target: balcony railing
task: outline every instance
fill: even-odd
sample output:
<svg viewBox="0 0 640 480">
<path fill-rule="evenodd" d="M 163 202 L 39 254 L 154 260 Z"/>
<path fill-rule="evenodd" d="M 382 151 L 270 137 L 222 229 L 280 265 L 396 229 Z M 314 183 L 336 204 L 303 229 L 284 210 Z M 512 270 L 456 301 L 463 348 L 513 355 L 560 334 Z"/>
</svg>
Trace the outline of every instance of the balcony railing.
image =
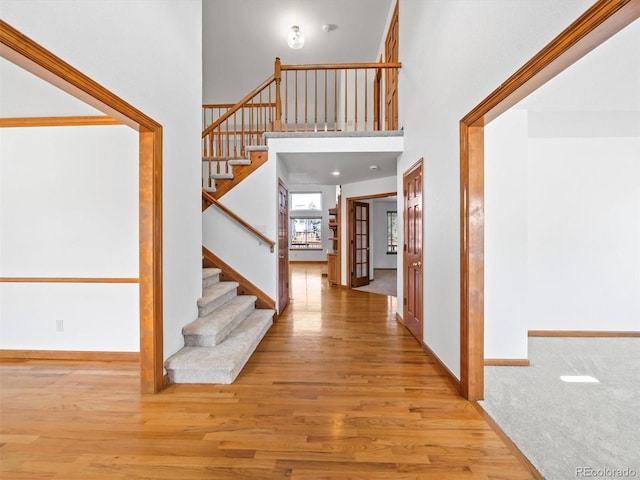
<svg viewBox="0 0 640 480">
<path fill-rule="evenodd" d="M 278 57 L 274 66 L 274 74 L 236 104 L 215 104 L 203 105 L 203 160 L 209 163 L 204 170 L 222 177 L 229 172 L 228 160 L 245 159 L 247 146 L 265 144 L 263 137 L 265 132 L 361 132 L 385 130 L 383 97 L 385 85 L 391 75 L 397 76 L 401 63 L 366 63 L 315 65 L 282 65 Z"/>
</svg>

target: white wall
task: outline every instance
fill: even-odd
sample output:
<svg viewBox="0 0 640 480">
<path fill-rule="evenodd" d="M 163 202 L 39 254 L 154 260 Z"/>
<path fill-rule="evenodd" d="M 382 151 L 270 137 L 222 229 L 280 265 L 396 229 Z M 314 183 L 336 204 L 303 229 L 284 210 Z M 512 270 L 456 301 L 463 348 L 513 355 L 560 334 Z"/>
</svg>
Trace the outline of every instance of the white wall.
<svg viewBox="0 0 640 480">
<path fill-rule="evenodd" d="M 83 127 L 27 128 L 0 128 L 0 276 L 9 277 L 138 278 L 138 134 L 126 126 L 87 126 Z M 138 284 L 1 283 L 0 288 L 0 328 L 3 333 L 0 339 L 0 348 L 19 349 L 139 351 Z M 58 321 L 63 321 L 62 331 L 56 331 Z"/>
<path fill-rule="evenodd" d="M 527 200 L 528 116 L 526 111 L 512 109 L 499 117 L 485 128 L 485 284 L 484 291 L 485 301 L 484 318 L 485 358 L 496 359 L 526 359 L 528 355 L 527 340 L 527 327 L 529 315 L 529 306 L 527 292 Z"/>
<path fill-rule="evenodd" d="M 372 220 L 371 235 L 375 242 L 374 245 L 372 260 L 372 268 L 393 269 L 397 268 L 398 260 L 399 255 L 395 255 L 387 254 L 386 248 L 387 246 L 387 211 L 398 211 L 398 207 L 397 202 L 374 200 L 372 203 L 372 210 L 371 214 Z M 401 216 L 402 211 L 398 212 Z"/>
<path fill-rule="evenodd" d="M 89 2 L 32 0 L 0 0 L 3 20 L 7 22 L 161 124 L 163 128 L 163 197 L 164 357 L 168 357 L 184 345 L 180 328 L 197 316 L 196 300 L 201 294 L 200 144 L 202 91 L 202 0 L 168 0 L 161 2 L 150 0 L 98 0 Z"/>
<path fill-rule="evenodd" d="M 640 324 L 640 136 L 592 137 L 604 120 L 593 115 L 584 116 L 595 119 L 595 125 L 586 125 L 580 136 L 562 137 L 567 116 L 558 112 L 536 112 L 533 116 L 536 122 L 545 123 L 544 133 L 540 126 L 531 127 L 527 110 L 511 110 L 492 122 L 485 131 L 485 358 L 526 358 L 527 330 L 546 330 L 639 331 Z"/>
<path fill-rule="evenodd" d="M 430 266 L 425 270 L 424 287 L 424 341 L 455 375 L 459 375 L 460 354 L 459 217 L 459 121 L 465 115 L 591 5 L 591 0 L 539 0 L 528 2 L 515 2 L 508 0 L 461 0 L 445 2 L 434 0 L 400 0 L 399 12 L 400 18 L 399 57 L 403 65 L 399 74 L 400 126 L 404 128 L 404 154 L 398 159 L 397 190 L 402 192 L 402 174 L 420 158 L 424 158 L 424 264 Z M 402 298 L 398 296 L 398 311 L 403 311 Z M 402 291 L 402 272 L 399 272 L 399 291 Z"/>
<path fill-rule="evenodd" d="M 528 180 L 527 277 L 529 301 L 529 330 L 593 330 L 616 331 L 640 331 L 640 138 L 532 138 L 529 142 Z"/>
</svg>

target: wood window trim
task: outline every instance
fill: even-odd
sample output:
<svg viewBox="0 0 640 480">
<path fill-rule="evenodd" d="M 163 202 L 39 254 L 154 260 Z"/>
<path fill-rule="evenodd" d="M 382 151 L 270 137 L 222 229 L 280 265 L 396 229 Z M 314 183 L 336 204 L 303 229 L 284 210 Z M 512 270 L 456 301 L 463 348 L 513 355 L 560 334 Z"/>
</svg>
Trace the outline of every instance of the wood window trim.
<svg viewBox="0 0 640 480">
<path fill-rule="evenodd" d="M 574 22 L 464 117 L 460 122 L 460 331 L 461 338 L 460 359 L 460 393 L 469 400 L 481 400 L 484 395 L 484 180 L 484 126 L 628 25 L 640 17 L 640 0 L 599 0 Z"/>
<path fill-rule="evenodd" d="M 112 118 L 134 129 L 139 132 L 139 216 L 140 340 L 140 380 L 142 393 L 156 393 L 163 388 L 162 240 L 162 126 L 158 123 L 9 25 L 0 19 L 0 56 L 95 108 Z"/>
</svg>

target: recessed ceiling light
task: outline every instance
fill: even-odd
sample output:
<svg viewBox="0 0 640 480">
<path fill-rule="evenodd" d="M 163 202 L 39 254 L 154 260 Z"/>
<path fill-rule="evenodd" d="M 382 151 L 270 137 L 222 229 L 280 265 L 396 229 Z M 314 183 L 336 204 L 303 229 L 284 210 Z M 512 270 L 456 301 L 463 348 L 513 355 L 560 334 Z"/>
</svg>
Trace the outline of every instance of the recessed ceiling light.
<svg viewBox="0 0 640 480">
<path fill-rule="evenodd" d="M 599 383 L 599 381 L 595 378 L 591 376 L 569 375 L 565 376 L 560 376 L 560 379 L 565 382 L 572 383 Z"/>
<path fill-rule="evenodd" d="M 335 30 L 339 27 L 335 24 L 326 24 L 321 27 L 323 31 L 323 32 L 327 33 Z"/>
<path fill-rule="evenodd" d="M 340 172 L 336 170 L 337 171 L 333 171 L 332 170 L 331 175 L 335 176 L 339 176 L 340 174 Z"/>
<path fill-rule="evenodd" d="M 378 170 L 379 167 L 376 165 L 371 165 L 369 168 L 372 170 Z"/>
</svg>

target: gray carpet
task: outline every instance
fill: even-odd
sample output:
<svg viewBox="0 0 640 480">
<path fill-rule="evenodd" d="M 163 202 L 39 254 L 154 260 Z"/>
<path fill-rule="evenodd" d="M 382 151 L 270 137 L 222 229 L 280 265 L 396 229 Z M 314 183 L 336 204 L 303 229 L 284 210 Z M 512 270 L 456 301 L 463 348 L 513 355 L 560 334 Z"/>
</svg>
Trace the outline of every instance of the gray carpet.
<svg viewBox="0 0 640 480">
<path fill-rule="evenodd" d="M 356 288 L 356 290 L 397 297 L 397 269 L 374 269 L 374 280 L 370 282 L 370 284 L 366 286 Z"/>
<path fill-rule="evenodd" d="M 529 339 L 530 367 L 485 367 L 485 400 L 479 403 L 547 480 L 563 480 L 579 478 L 640 478 L 640 338 L 534 338 Z M 560 375 L 589 375 L 598 379 L 600 383 L 566 383 L 560 380 Z"/>
</svg>

